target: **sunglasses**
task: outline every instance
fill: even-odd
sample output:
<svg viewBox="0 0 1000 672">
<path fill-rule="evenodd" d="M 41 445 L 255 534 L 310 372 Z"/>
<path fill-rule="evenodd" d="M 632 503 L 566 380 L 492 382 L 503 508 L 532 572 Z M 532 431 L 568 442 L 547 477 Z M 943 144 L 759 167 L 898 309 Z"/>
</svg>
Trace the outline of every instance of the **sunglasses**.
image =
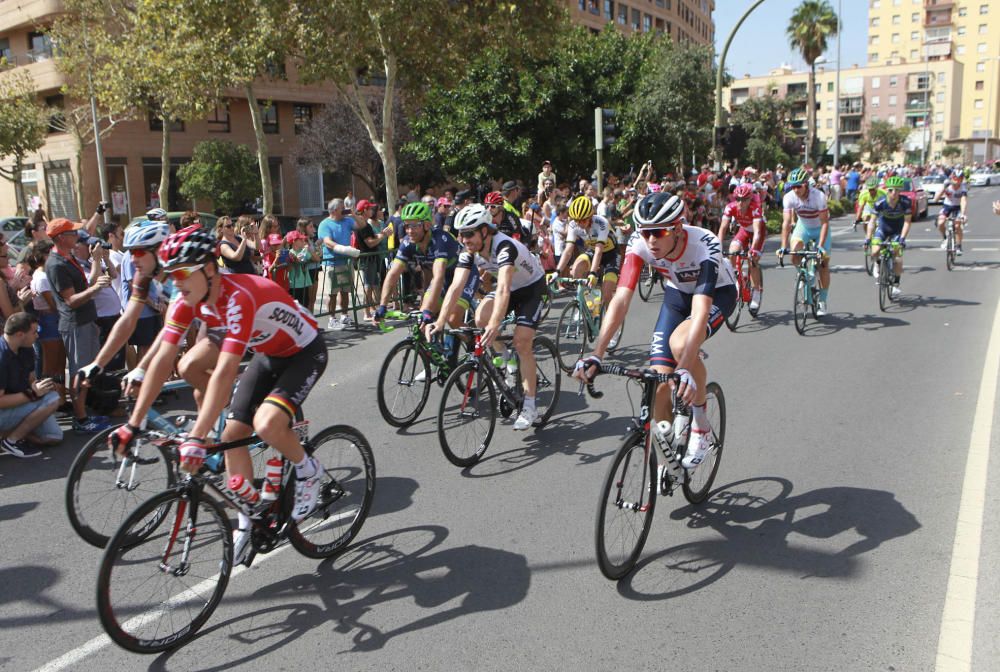
<svg viewBox="0 0 1000 672">
<path fill-rule="evenodd" d="M 747 197 L 738 198 L 739 201 L 744 202 L 752 200 L 752 196 L 745 196 Z"/>
<path fill-rule="evenodd" d="M 415 228 L 419 228 L 423 226 L 423 221 L 419 220 L 410 220 L 402 222 L 405 229 Z"/>
<path fill-rule="evenodd" d="M 898 188 L 887 188 L 886 191 L 888 193 L 896 193 L 900 191 Z"/>
<path fill-rule="evenodd" d="M 130 251 L 133 259 L 137 259 L 145 257 L 147 255 L 151 255 L 155 254 L 155 248 L 135 248 Z"/>
<path fill-rule="evenodd" d="M 224 224 L 222 228 L 225 229 L 230 229 L 234 228 L 234 225 L 231 223 L 227 224 Z"/>
<path fill-rule="evenodd" d="M 493 209 L 502 209 L 502 206 L 500 205 L 489 205 L 488 208 L 492 210 Z"/>
<path fill-rule="evenodd" d="M 464 230 L 459 232 L 459 238 L 463 239 L 467 239 L 471 238 L 476 234 L 476 230 Z"/>
<path fill-rule="evenodd" d="M 655 229 L 641 229 L 639 232 L 643 239 L 648 240 L 652 238 L 660 239 L 671 235 L 672 231 L 670 228 L 659 228 Z"/>
<path fill-rule="evenodd" d="M 172 270 L 168 272 L 168 276 L 175 281 L 181 280 L 185 280 L 195 273 L 203 269 L 204 264 L 199 264 L 193 266 L 181 267 Z"/>
</svg>

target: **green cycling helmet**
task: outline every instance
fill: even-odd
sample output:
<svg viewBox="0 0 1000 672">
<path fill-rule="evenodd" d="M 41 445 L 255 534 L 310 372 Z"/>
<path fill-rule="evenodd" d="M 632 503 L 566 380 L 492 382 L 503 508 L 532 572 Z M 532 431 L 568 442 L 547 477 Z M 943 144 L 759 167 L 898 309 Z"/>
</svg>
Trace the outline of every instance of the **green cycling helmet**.
<svg viewBox="0 0 1000 672">
<path fill-rule="evenodd" d="M 865 183 L 865 187 L 869 189 L 877 189 L 879 184 L 878 178 L 874 176 L 867 178 Z"/>
<path fill-rule="evenodd" d="M 400 216 L 403 221 L 431 221 L 432 217 L 431 209 L 429 205 L 421 201 L 410 203 L 403 208 Z"/>
<path fill-rule="evenodd" d="M 894 176 L 886 179 L 885 184 L 886 189 L 894 189 L 903 190 L 905 183 L 903 178 L 898 176 Z"/>
<path fill-rule="evenodd" d="M 792 187 L 800 185 L 808 181 L 809 177 L 808 173 L 802 168 L 796 168 L 790 172 L 786 180 L 786 185 Z"/>
</svg>

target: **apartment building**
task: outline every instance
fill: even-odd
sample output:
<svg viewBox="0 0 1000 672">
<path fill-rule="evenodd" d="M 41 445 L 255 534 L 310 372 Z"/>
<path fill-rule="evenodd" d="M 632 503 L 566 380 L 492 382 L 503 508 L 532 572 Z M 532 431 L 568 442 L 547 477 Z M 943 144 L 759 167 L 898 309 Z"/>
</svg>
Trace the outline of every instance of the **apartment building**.
<svg viewBox="0 0 1000 672">
<path fill-rule="evenodd" d="M 715 29 L 712 17 L 716 0 L 569 0 L 571 19 L 596 31 L 602 29 L 607 23 L 612 23 L 622 30 L 634 32 L 652 32 L 671 36 L 676 42 L 706 45 L 714 45 Z"/>
<path fill-rule="evenodd" d="M 856 152 L 864 132 L 872 120 L 879 119 L 900 126 L 908 126 L 912 131 L 898 159 L 921 160 L 927 147 L 926 157 L 935 158 L 946 143 L 958 130 L 962 106 L 961 87 L 963 64 L 953 60 L 862 66 L 854 65 L 840 71 L 839 122 L 835 107 L 838 103 L 835 70 L 818 67 L 815 82 L 817 126 L 817 138 L 831 151 L 839 136 L 841 153 Z M 731 111 L 751 97 L 774 96 L 792 100 L 792 126 L 804 136 L 806 128 L 808 73 L 783 66 L 762 77 L 746 75 L 734 80 L 723 96 L 724 105 Z"/>
<path fill-rule="evenodd" d="M 926 60 L 932 65 L 937 62 L 952 61 L 960 65 L 960 80 L 953 84 L 953 94 L 961 99 L 959 115 L 946 130 L 944 141 L 964 147 L 966 161 L 1000 158 L 1000 19 L 1000 3 L 995 0 L 869 0 L 868 65 L 912 64 Z"/>
</svg>

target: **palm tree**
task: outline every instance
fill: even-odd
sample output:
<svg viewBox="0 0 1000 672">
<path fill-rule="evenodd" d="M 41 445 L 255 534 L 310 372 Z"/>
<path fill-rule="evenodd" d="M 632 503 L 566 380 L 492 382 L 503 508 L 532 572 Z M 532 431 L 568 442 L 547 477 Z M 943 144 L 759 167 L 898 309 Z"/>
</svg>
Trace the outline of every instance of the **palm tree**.
<svg viewBox="0 0 1000 672">
<path fill-rule="evenodd" d="M 810 68 L 808 83 L 807 132 L 806 136 L 807 160 L 812 163 L 816 140 L 815 83 L 815 62 L 827 48 L 828 39 L 836 35 L 839 28 L 839 18 L 827 0 L 803 0 L 791 17 L 786 32 L 791 47 L 799 51 Z"/>
</svg>

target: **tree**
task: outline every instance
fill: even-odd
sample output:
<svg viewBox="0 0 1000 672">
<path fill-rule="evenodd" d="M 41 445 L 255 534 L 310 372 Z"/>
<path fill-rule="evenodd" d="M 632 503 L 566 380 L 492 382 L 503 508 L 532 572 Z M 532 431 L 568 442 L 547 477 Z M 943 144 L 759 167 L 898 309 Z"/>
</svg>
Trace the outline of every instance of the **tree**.
<svg viewBox="0 0 1000 672">
<path fill-rule="evenodd" d="M 807 125 L 806 141 L 808 162 L 813 163 L 816 135 L 815 62 L 827 48 L 828 39 L 838 34 L 840 20 L 827 0 L 804 0 L 792 14 L 786 32 L 791 48 L 798 50 L 809 67 L 808 88 Z"/>
<path fill-rule="evenodd" d="M 84 200 L 85 187 L 86 181 L 82 163 L 85 148 L 94 143 L 95 130 L 90 105 L 82 103 L 63 110 L 54 110 L 50 120 L 50 125 L 53 130 L 69 134 L 74 140 L 74 162 L 75 170 L 73 174 L 74 185 L 76 193 L 78 212 L 82 213 L 86 211 Z M 106 114 L 98 117 L 98 125 L 100 136 L 103 140 L 125 117 L 117 117 L 111 114 Z"/>
<path fill-rule="evenodd" d="M 553 0 L 525 0 L 515 3 L 497 0 L 479 0 L 457 3 L 452 0 L 371 0 L 363 3 L 352 0 L 301 0 L 296 5 L 295 28 L 286 34 L 297 50 L 299 74 L 307 81 L 331 81 L 362 123 L 385 171 L 387 203 L 397 201 L 396 129 L 392 109 L 398 94 L 408 105 L 420 103 L 432 85 L 454 83 L 465 70 L 470 54 L 479 54 L 504 45 L 525 55 L 544 49 L 555 28 L 561 24 L 566 10 Z M 377 116 L 368 107 L 368 84 L 381 87 L 381 106 Z"/>
<path fill-rule="evenodd" d="M 39 103 L 36 97 L 32 77 L 22 70 L 21 72 L 0 78 L 0 159 L 13 158 L 13 165 L 9 167 L 0 167 L 0 176 L 14 184 L 18 214 L 24 214 L 26 207 L 21 179 L 25 156 L 37 151 L 44 145 L 49 125 L 49 112 L 46 107 Z"/>
<path fill-rule="evenodd" d="M 959 146 L 953 145 L 945 145 L 940 151 L 941 156 L 947 159 L 954 159 L 962 155 L 963 151 Z"/>
<path fill-rule="evenodd" d="M 786 164 L 790 163 L 788 148 L 794 141 L 794 134 L 790 121 L 791 104 L 787 100 L 773 96 L 751 97 L 733 110 L 731 119 L 734 124 L 743 128 L 749 138 L 745 152 L 747 161 L 753 165 L 761 167 L 773 167 L 779 163 Z"/>
<path fill-rule="evenodd" d="M 861 151 L 868 153 L 870 162 L 880 162 L 887 159 L 900 150 L 910 134 L 910 129 L 905 127 L 896 127 L 885 120 L 872 120 L 860 144 Z"/>
<path fill-rule="evenodd" d="M 178 178 L 180 182 L 180 193 L 187 199 L 211 200 L 216 208 L 228 213 L 237 212 L 246 202 L 254 200 L 260 187 L 257 158 L 245 145 L 219 140 L 211 140 L 195 144 L 191 161 L 178 169 Z"/>
</svg>

